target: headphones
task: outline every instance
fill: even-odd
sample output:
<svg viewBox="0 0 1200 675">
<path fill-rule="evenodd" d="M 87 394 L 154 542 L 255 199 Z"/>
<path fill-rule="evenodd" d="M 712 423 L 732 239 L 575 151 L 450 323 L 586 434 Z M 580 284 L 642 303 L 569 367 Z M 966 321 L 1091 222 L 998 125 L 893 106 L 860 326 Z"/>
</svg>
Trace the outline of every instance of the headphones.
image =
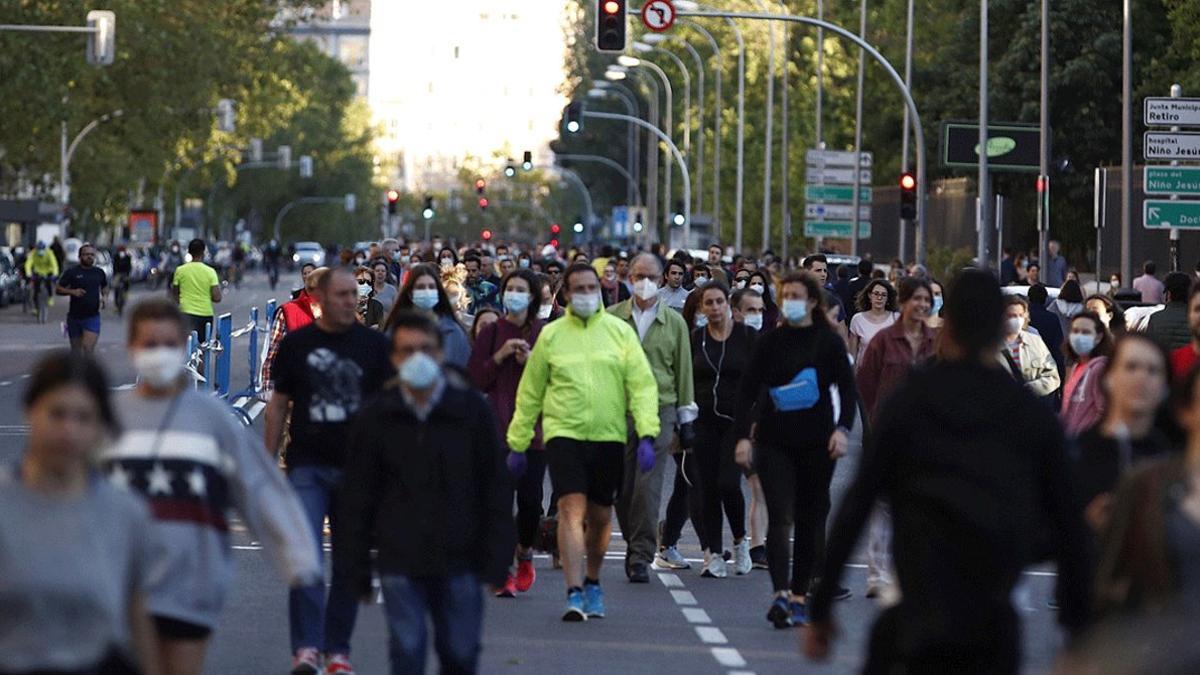
<svg viewBox="0 0 1200 675">
<path fill-rule="evenodd" d="M 715 372 L 716 376 L 712 390 L 713 402 L 713 413 L 719 418 L 732 422 L 734 421 L 734 417 L 720 413 L 717 407 L 717 393 L 721 376 L 721 370 L 726 353 L 727 341 L 731 339 L 734 326 L 730 325 L 730 336 L 721 342 L 721 351 L 717 363 L 714 365 L 707 350 L 707 337 L 708 331 L 707 327 L 702 329 L 702 349 L 705 359 L 708 364 Z"/>
</svg>

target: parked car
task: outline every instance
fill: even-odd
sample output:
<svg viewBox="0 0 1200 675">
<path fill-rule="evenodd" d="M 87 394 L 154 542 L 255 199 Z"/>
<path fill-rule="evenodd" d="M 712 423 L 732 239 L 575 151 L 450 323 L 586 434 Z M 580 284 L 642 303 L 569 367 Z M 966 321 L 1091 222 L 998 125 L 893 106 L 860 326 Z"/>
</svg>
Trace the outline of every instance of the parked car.
<svg viewBox="0 0 1200 675">
<path fill-rule="evenodd" d="M 21 303 L 22 288 L 20 275 L 12 257 L 7 251 L 0 251 L 0 308 L 12 303 Z"/>
<path fill-rule="evenodd" d="M 326 253 L 323 247 L 319 243 L 310 241 L 306 242 L 297 242 L 295 246 L 295 251 L 292 257 L 293 263 L 297 266 L 302 266 L 306 264 L 312 264 L 319 267 L 325 265 L 326 259 Z"/>
</svg>

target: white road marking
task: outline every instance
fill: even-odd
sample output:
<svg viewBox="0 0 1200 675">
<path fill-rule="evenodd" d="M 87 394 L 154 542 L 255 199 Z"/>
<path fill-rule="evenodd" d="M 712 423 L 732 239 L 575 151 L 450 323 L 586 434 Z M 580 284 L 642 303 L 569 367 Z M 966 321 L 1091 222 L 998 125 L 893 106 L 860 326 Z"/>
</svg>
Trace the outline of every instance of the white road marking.
<svg viewBox="0 0 1200 675">
<path fill-rule="evenodd" d="M 719 628 L 711 626 L 695 626 L 694 628 L 701 641 L 707 644 L 728 644 L 728 639 Z"/>
<path fill-rule="evenodd" d="M 4 387 L 12 385 L 12 381 L 3 381 L 1 382 L 0 383 L 0 387 Z"/>
<path fill-rule="evenodd" d="M 726 675 L 757 675 L 752 671 L 731 671 Z"/>
<path fill-rule="evenodd" d="M 701 608 L 685 607 L 680 609 L 689 623 L 711 623 L 711 619 L 705 610 Z"/>
<path fill-rule="evenodd" d="M 714 657 L 722 666 L 729 667 L 742 667 L 746 665 L 746 661 L 735 648 L 721 647 L 712 647 L 711 652 Z"/>
<path fill-rule="evenodd" d="M 697 603 L 695 596 L 690 591 L 682 590 L 672 590 L 670 592 L 675 602 L 681 605 L 696 605 Z"/>
<path fill-rule="evenodd" d="M 658 577 L 665 587 L 683 587 L 684 584 L 677 574 L 659 573 Z"/>
<path fill-rule="evenodd" d="M 29 379 L 31 376 L 32 375 L 27 373 L 20 376 L 20 379 L 24 380 L 25 379 Z"/>
</svg>

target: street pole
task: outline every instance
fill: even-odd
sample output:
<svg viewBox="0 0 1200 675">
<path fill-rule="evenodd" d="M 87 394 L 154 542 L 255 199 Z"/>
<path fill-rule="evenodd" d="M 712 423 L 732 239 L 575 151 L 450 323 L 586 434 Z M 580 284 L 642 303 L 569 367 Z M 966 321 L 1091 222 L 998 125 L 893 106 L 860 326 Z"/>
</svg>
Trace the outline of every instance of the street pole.
<svg viewBox="0 0 1200 675">
<path fill-rule="evenodd" d="M 689 20 L 684 20 L 682 24 L 692 28 L 705 37 L 708 41 L 714 53 L 715 69 L 714 100 L 714 125 L 712 199 L 712 216 L 714 236 L 719 240 L 721 232 L 720 221 L 721 150 L 722 142 L 721 134 L 723 105 L 722 96 L 723 64 L 721 51 L 718 44 L 712 34 L 696 22 Z M 700 140 L 704 141 L 702 131 Z M 703 141 L 701 147 L 701 152 L 703 152 Z"/>
<path fill-rule="evenodd" d="M 864 100 L 863 91 L 864 86 L 865 58 L 864 50 L 860 47 L 859 52 L 856 93 L 856 109 L 854 143 L 854 167 L 852 209 L 851 255 L 857 257 L 859 249 L 861 185 L 861 161 L 862 121 Z M 860 20 L 859 35 L 860 39 L 866 40 L 867 12 L 867 0 L 861 0 L 860 7 Z"/>
<path fill-rule="evenodd" d="M 825 148 L 823 133 L 823 100 L 824 78 L 824 28 L 818 25 L 816 38 L 817 52 L 816 77 L 815 108 L 815 149 L 822 152 Z M 823 0 L 817 0 L 817 21 L 824 22 Z M 814 242 L 816 250 L 822 250 L 822 237 L 816 237 Z"/>
<path fill-rule="evenodd" d="M 1133 124 L 1132 111 L 1133 107 L 1132 80 L 1133 76 L 1132 59 L 1132 0 L 1123 0 L 1123 27 L 1122 40 L 1123 44 L 1122 67 L 1122 121 L 1121 210 L 1121 280 L 1128 287 L 1132 280 L 1132 252 L 1131 248 L 1133 200 Z"/>
<path fill-rule="evenodd" d="M 769 249 L 770 243 L 771 196 L 773 139 L 774 97 L 774 91 L 776 67 L 776 43 L 774 22 L 768 21 L 767 25 L 769 45 L 766 104 L 765 145 L 762 218 L 762 238 L 760 252 Z M 763 0 L 754 0 L 764 13 L 769 12 Z"/>
<path fill-rule="evenodd" d="M 684 118 L 683 151 L 689 162 L 692 160 L 691 149 L 691 78 L 689 72 L 681 59 L 669 50 L 658 48 L 653 49 L 666 55 L 677 67 L 681 72 L 684 83 Z M 673 136 L 675 131 L 672 127 L 668 132 Z"/>
<path fill-rule="evenodd" d="M 905 85 L 911 92 L 912 72 L 913 46 L 914 14 L 914 0 L 907 1 L 906 40 L 904 74 Z M 909 155 L 910 114 L 906 107 L 903 115 L 901 170 L 906 173 L 910 170 Z M 902 261 L 906 260 L 907 244 L 907 223 L 904 218 L 899 218 L 899 248 L 898 259 Z"/>
<path fill-rule="evenodd" d="M 976 264 L 985 269 L 988 265 L 987 245 L 990 234 L 990 195 L 987 148 L 988 144 L 988 69 L 989 65 L 988 52 L 988 0 L 980 0 L 980 63 L 979 86 L 979 121 L 977 225 L 977 247 Z"/>
<path fill-rule="evenodd" d="M 583 117 L 624 121 L 636 124 L 646 129 L 665 143 L 677 162 L 681 173 L 684 193 L 684 240 L 682 249 L 690 247 L 691 210 L 690 177 L 685 160 L 679 149 L 669 136 L 657 128 L 642 120 L 619 114 L 596 112 L 584 110 Z"/>
<path fill-rule="evenodd" d="M 1180 236 L 1179 228 L 1171 227 L 1169 233 L 1169 257 L 1172 272 L 1180 270 L 1179 242 Z M 1181 98 L 1183 94 L 1182 85 L 1178 84 L 1173 84 L 1170 89 L 1170 98 Z M 1177 134 L 1180 130 L 1180 126 L 1171 126 L 1170 131 Z M 1176 167 L 1179 165 L 1179 161 L 1171 161 L 1169 166 Z M 1178 194 L 1173 194 L 1168 198 L 1173 201 L 1178 199 Z"/>
<path fill-rule="evenodd" d="M 665 130 L 668 136 L 673 136 L 674 131 L 673 120 L 673 89 L 669 79 L 664 71 L 655 64 L 642 59 L 639 63 L 639 67 L 644 67 L 650 70 L 661 79 L 665 96 L 666 111 L 664 116 Z M 669 161 L 664 168 L 665 192 L 662 199 L 663 221 L 669 233 L 671 207 L 670 202 L 672 195 L 672 165 Z M 657 155 L 657 143 L 655 143 L 656 153 Z"/>
<path fill-rule="evenodd" d="M 561 160 L 587 162 L 599 163 L 615 170 L 625 178 L 629 187 L 633 190 L 637 200 L 640 201 L 641 195 L 633 175 L 628 172 L 627 169 L 608 157 L 599 155 L 583 154 L 557 154 L 556 159 Z"/>
<path fill-rule="evenodd" d="M 782 93 L 781 158 L 781 207 L 782 215 L 780 256 L 786 261 L 791 229 L 790 199 L 789 188 L 789 71 L 791 51 L 790 36 L 790 24 L 784 23 L 783 28 Z M 785 1 L 778 0 L 784 14 L 790 14 Z"/>
<path fill-rule="evenodd" d="M 631 90 L 618 83 L 605 80 L 594 81 L 594 86 L 606 91 L 611 95 L 617 97 L 625 104 L 628 115 L 635 117 L 641 117 L 636 94 Z M 627 170 L 634 176 L 637 181 L 641 180 L 640 148 L 638 142 L 641 132 L 637 125 L 627 124 L 629 150 L 627 150 Z M 644 203 L 637 204 L 644 207 Z"/>
<path fill-rule="evenodd" d="M 743 251 L 743 214 L 744 180 L 745 85 L 746 81 L 745 48 L 744 40 L 740 30 L 731 18 L 726 17 L 726 21 L 733 29 L 738 45 L 738 67 L 739 77 L 737 111 L 738 118 L 737 131 L 735 198 L 735 250 L 739 252 Z"/>
<path fill-rule="evenodd" d="M 690 144 L 686 145 L 684 150 L 693 167 L 695 183 L 693 187 L 694 204 L 693 211 L 699 213 L 702 209 L 704 173 L 704 144 L 705 72 L 703 60 L 697 50 L 686 40 L 677 36 L 666 34 L 650 34 L 642 39 L 648 41 L 656 36 L 660 39 L 650 44 L 657 44 L 661 42 L 671 42 L 679 44 L 691 55 L 697 70 L 697 120 L 694 131 L 696 152 L 694 162 Z M 685 124 L 689 134 L 693 133 L 689 107 L 687 120 Z M 672 52 L 661 50 L 674 57 Z M 677 60 L 678 65 L 683 69 L 682 63 Z"/>
<path fill-rule="evenodd" d="M 1038 203 L 1037 214 L 1039 238 L 1038 259 L 1044 265 L 1048 258 L 1048 243 L 1050 224 L 1049 202 L 1050 196 L 1049 164 L 1050 160 L 1051 144 L 1049 120 L 1049 85 L 1050 57 L 1049 0 L 1041 0 L 1041 53 L 1040 76 L 1040 108 L 1039 131 L 1040 136 L 1039 159 L 1039 172 L 1042 182 L 1043 192 L 1038 194 Z"/>
<path fill-rule="evenodd" d="M 1100 285 L 1102 278 L 1102 270 L 1103 230 L 1106 224 L 1107 196 L 1107 170 L 1103 167 L 1096 167 L 1094 177 L 1094 224 L 1096 231 L 1096 263 L 1095 267 L 1096 281 L 1096 293 L 1100 293 Z M 1118 289 L 1111 289 L 1114 293 Z"/>
</svg>

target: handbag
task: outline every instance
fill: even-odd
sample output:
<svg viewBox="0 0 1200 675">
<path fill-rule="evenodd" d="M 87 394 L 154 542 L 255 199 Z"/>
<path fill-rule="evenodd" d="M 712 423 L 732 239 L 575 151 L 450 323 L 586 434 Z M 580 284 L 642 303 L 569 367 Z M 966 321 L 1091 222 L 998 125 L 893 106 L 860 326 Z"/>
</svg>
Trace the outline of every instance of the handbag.
<svg viewBox="0 0 1200 675">
<path fill-rule="evenodd" d="M 776 409 L 781 412 L 791 412 L 810 409 L 816 404 L 820 397 L 820 390 L 816 370 L 812 366 L 801 370 L 789 384 L 771 388 L 769 392 Z"/>
</svg>

